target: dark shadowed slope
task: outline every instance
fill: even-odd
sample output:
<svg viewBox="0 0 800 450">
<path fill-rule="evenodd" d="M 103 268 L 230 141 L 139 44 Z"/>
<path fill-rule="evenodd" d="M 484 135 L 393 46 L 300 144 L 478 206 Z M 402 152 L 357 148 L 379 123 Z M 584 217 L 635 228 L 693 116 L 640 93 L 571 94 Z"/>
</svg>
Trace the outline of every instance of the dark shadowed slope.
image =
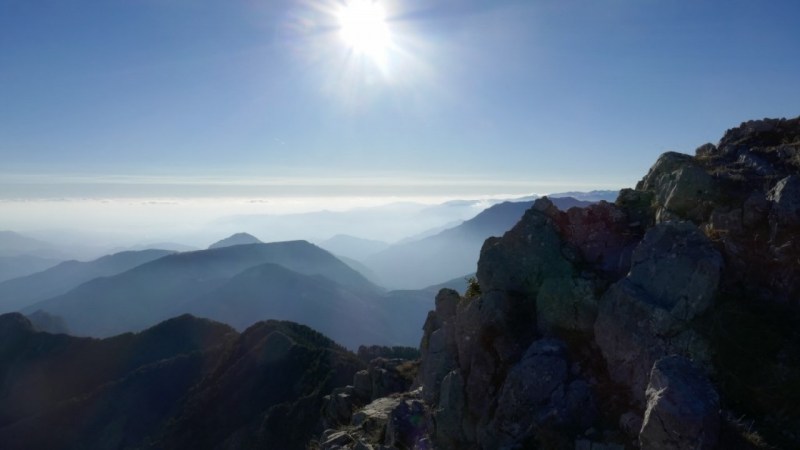
<svg viewBox="0 0 800 450">
<path fill-rule="evenodd" d="M 193 389 L 190 396 L 181 404 L 181 411 L 158 438 L 156 448 L 195 449 L 230 448 L 304 449 L 312 432 L 322 429 L 320 414 L 323 396 L 329 393 L 333 387 L 351 384 L 355 373 L 364 368 L 364 363 L 324 336 L 309 328 L 289 322 L 266 321 L 256 324 L 247 330 L 229 347 L 212 373 Z"/>
<path fill-rule="evenodd" d="M 140 265 L 173 253 L 165 250 L 144 250 L 142 251 L 128 251 L 102 257 L 93 261 L 86 262 L 72 261 L 66 261 L 41 272 L 10 280 L 0 283 L 0 312 L 17 311 L 37 302 L 62 294 L 92 279 L 115 275 Z"/>
<path fill-rule="evenodd" d="M 398 289 L 419 289 L 475 271 L 481 246 L 488 237 L 501 235 L 514 225 L 534 202 L 505 202 L 490 207 L 471 219 L 457 226 L 443 231 L 435 235 L 418 240 L 395 245 L 368 258 L 365 263 L 377 276 L 383 286 Z M 552 200 L 559 208 L 566 209 L 575 206 L 584 206 L 591 204 L 567 197 Z"/>
<path fill-rule="evenodd" d="M 278 243 L 243 245 L 170 255 L 112 277 L 95 279 L 67 293 L 29 307 L 26 311 L 32 312 L 39 309 L 64 318 L 70 330 L 77 335 L 108 336 L 122 332 L 139 330 L 172 316 L 186 311 L 187 305 L 223 285 L 232 277 L 252 267 L 266 263 L 274 263 L 304 275 L 319 275 L 337 282 L 354 292 L 375 293 L 381 291 L 356 272 L 327 252 L 305 241 L 291 241 Z"/>
<path fill-rule="evenodd" d="M 334 387 L 347 384 L 363 365 L 355 356 L 313 330 L 293 323 L 271 321 L 257 324 L 240 335 L 224 325 L 188 316 L 175 318 L 138 334 L 127 334 L 102 340 L 34 332 L 26 319 L 17 313 L 0 316 L 0 445 L 4 450 L 25 449 L 92 449 L 173 448 L 178 449 L 233 448 L 302 448 L 319 425 L 321 398 Z"/>
<path fill-rule="evenodd" d="M 164 359 L 205 349 L 222 343 L 233 330 L 225 325 L 184 316 L 170 320 L 138 334 L 126 334 L 103 340 L 50 334 L 35 331 L 30 321 L 17 312 L 0 316 L 0 421 L 0 429 L 26 418 L 54 408 L 59 403 L 88 394 L 104 384 L 121 378 L 139 368 Z M 9 448 L 1 444 L 0 448 Z"/>
</svg>

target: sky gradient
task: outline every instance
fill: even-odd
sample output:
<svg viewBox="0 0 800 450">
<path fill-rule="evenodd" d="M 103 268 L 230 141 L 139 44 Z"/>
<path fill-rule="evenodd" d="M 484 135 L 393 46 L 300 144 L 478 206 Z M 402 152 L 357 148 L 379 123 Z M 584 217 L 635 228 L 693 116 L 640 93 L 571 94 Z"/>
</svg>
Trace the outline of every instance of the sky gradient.
<svg viewBox="0 0 800 450">
<path fill-rule="evenodd" d="M 0 197 L 4 199 L 141 197 L 312 196 L 364 194 L 470 196 L 631 187 L 664 150 L 690 151 L 708 141 L 716 142 L 725 129 L 752 118 L 800 115 L 799 1 L 648 0 L 556 1 L 413 0 L 381 2 L 387 12 L 392 45 L 382 66 L 349 50 L 339 35 L 334 1 L 244 1 L 154 0 L 120 1 L 0 0 Z"/>
</svg>

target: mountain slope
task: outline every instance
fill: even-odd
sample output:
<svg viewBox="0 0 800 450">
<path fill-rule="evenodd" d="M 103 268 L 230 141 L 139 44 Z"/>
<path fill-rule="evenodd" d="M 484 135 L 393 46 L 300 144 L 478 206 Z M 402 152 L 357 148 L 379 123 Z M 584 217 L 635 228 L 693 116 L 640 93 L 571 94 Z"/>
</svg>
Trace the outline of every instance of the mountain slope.
<svg viewBox="0 0 800 450">
<path fill-rule="evenodd" d="M 259 323 L 240 335 L 224 325 L 187 316 L 171 319 L 138 334 L 128 334 L 101 340 L 34 332 L 30 324 L 19 314 L 0 315 L 0 393 L 0 447 L 7 450 L 24 449 L 190 448 L 194 449 L 244 447 L 275 448 L 302 449 L 319 422 L 322 397 L 334 387 L 347 384 L 364 365 L 352 354 L 313 330 L 293 323 L 272 321 Z"/>
<path fill-rule="evenodd" d="M 16 311 L 27 307 L 32 304 L 64 293 L 92 279 L 115 275 L 140 265 L 173 253 L 165 250 L 144 250 L 142 251 L 128 251 L 102 257 L 93 261 L 86 262 L 68 261 L 61 263 L 44 271 L 0 283 L 0 312 Z"/>
<path fill-rule="evenodd" d="M 234 276 L 252 267 L 267 263 L 274 263 L 301 274 L 322 276 L 345 286 L 353 292 L 375 294 L 381 290 L 329 253 L 305 241 L 292 241 L 277 243 L 242 245 L 170 255 L 112 277 L 95 279 L 61 295 L 28 307 L 25 311 L 30 312 L 40 309 L 63 318 L 71 331 L 78 335 L 107 336 L 122 332 L 139 330 L 172 316 L 185 312 L 188 304 L 223 285 Z"/>
<path fill-rule="evenodd" d="M 376 297 L 359 295 L 324 277 L 304 275 L 272 263 L 267 263 L 246 270 L 230 279 L 225 284 L 203 296 L 186 307 L 186 311 L 198 316 L 212 318 L 242 329 L 263 318 L 300 322 L 336 339 L 350 348 L 357 348 L 359 344 L 392 342 L 390 330 L 381 313 Z"/>
<path fill-rule="evenodd" d="M 382 241 L 359 238 L 354 236 L 339 234 L 317 244 L 322 248 L 338 256 L 342 256 L 358 260 L 362 260 L 369 256 L 386 249 L 390 244 Z"/>
</svg>

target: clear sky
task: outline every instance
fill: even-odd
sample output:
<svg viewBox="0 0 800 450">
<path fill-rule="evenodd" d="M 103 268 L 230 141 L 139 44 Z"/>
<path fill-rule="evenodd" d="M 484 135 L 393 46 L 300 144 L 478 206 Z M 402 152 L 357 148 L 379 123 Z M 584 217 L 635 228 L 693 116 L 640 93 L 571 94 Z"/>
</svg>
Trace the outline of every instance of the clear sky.
<svg viewBox="0 0 800 450">
<path fill-rule="evenodd" d="M 794 0 L 408 0 L 377 1 L 387 20 L 365 38 L 346 36 L 343 0 L 0 0 L 0 197 L 6 199 L 124 196 L 221 196 L 428 195 L 496 195 L 631 186 L 662 152 L 669 150 L 691 152 L 702 143 L 718 140 L 726 129 L 750 118 L 797 116 L 800 112 L 800 1 Z"/>
</svg>

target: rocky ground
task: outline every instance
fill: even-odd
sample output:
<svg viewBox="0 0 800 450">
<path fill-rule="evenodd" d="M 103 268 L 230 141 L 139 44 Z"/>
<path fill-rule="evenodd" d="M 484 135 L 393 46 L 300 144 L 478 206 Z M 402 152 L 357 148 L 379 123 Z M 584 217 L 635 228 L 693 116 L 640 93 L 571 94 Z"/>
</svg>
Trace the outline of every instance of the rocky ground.
<svg viewBox="0 0 800 450">
<path fill-rule="evenodd" d="M 603 203 L 561 212 L 547 199 L 539 199 L 515 227 L 501 237 L 488 239 L 482 248 L 476 284 L 465 298 L 450 290 L 441 290 L 424 326 L 419 367 L 396 360 L 375 360 L 367 371 L 357 373 L 352 386 L 335 390 L 324 403 L 327 430 L 311 446 L 323 449 L 503 449 L 526 448 L 592 450 L 633 449 L 800 448 L 800 182 L 800 118 L 796 119 L 750 121 L 726 132 L 719 145 L 703 144 L 694 155 L 664 153 L 635 188 L 621 191 L 615 203 Z"/>
</svg>

